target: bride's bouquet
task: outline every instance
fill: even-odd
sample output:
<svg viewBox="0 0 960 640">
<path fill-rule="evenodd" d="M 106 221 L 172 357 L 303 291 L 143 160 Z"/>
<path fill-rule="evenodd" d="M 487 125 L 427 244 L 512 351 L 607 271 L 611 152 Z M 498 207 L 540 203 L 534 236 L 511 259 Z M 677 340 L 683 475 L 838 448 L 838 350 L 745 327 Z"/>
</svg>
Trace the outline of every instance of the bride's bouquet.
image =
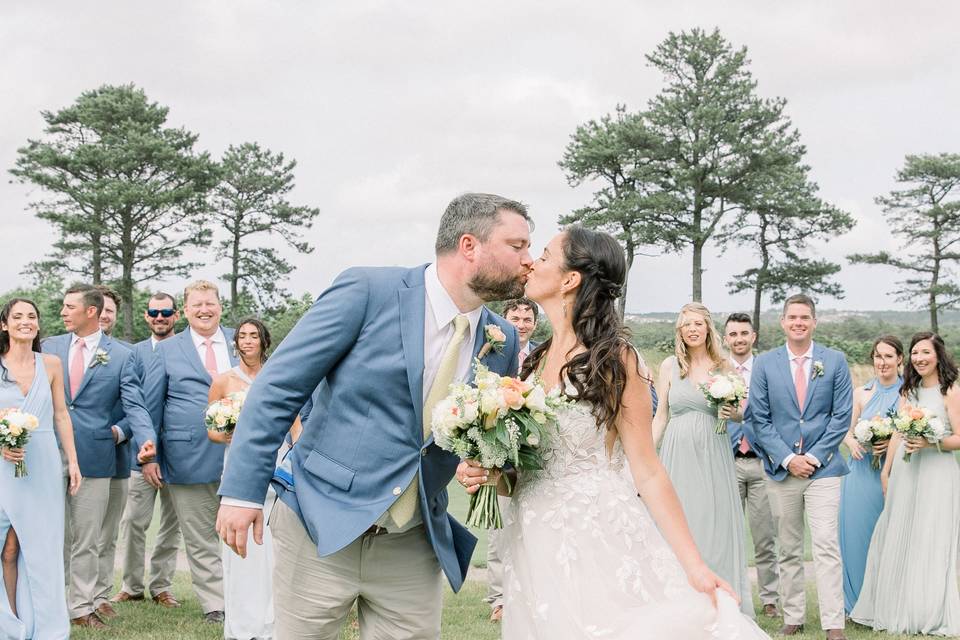
<svg viewBox="0 0 960 640">
<path fill-rule="evenodd" d="M 543 462 L 540 450 L 547 436 L 547 429 L 556 424 L 556 411 L 565 401 L 558 390 L 546 394 L 542 386 L 496 374 L 476 361 L 474 386 L 463 384 L 451 385 L 449 395 L 437 403 L 430 418 L 435 444 L 459 457 L 475 459 L 486 469 L 501 469 L 508 463 L 518 470 L 542 470 Z M 502 528 L 502 522 L 495 482 L 488 482 L 471 496 L 467 524 L 481 528 Z"/>
<path fill-rule="evenodd" d="M 905 404 L 892 418 L 895 429 L 905 437 L 920 437 L 937 446 L 938 452 L 940 449 L 940 441 L 950 434 L 945 423 L 928 408 L 921 407 Z M 912 456 L 911 452 L 906 452 L 903 457 L 904 461 L 909 462 Z"/>
<path fill-rule="evenodd" d="M 205 412 L 205 426 L 210 431 L 232 433 L 236 426 L 239 415 L 246 397 L 246 391 L 237 391 L 229 394 L 225 397 L 210 404 Z"/>
<path fill-rule="evenodd" d="M 870 447 L 879 442 L 888 441 L 896 429 L 893 418 L 889 416 L 885 417 L 880 415 L 876 415 L 871 419 L 858 421 L 854 428 L 854 438 L 862 445 L 866 447 Z M 881 469 L 881 456 L 872 455 L 872 459 L 871 466 L 875 469 Z"/>
<path fill-rule="evenodd" d="M 0 446 L 8 448 L 24 448 L 29 440 L 32 432 L 38 427 L 39 423 L 37 416 L 12 408 L 0 410 Z M 16 479 L 28 476 L 25 459 L 15 463 L 14 475 Z"/>
<path fill-rule="evenodd" d="M 747 397 L 748 389 L 745 382 L 741 376 L 734 372 L 723 374 L 718 374 L 711 377 L 704 383 L 698 385 L 711 406 L 719 408 L 724 405 L 737 406 Z M 727 434 L 726 419 L 718 418 L 715 428 L 716 434 Z"/>
</svg>

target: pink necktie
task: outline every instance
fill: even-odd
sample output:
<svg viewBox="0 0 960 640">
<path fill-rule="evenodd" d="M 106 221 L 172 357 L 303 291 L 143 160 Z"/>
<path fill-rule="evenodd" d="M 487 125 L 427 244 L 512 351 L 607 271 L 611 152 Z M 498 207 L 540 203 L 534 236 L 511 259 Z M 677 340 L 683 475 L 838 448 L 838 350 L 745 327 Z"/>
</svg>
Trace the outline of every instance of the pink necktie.
<svg viewBox="0 0 960 640">
<path fill-rule="evenodd" d="M 85 340 L 77 339 L 75 353 L 70 365 L 70 374 L 71 397 L 75 397 L 83 379 L 84 371 L 84 362 Z"/>
<path fill-rule="evenodd" d="M 808 381 L 804 368 L 804 364 L 807 356 L 794 357 L 794 361 L 797 365 L 794 377 L 795 388 L 799 407 L 802 413 L 804 407 Z"/>
<path fill-rule="evenodd" d="M 528 354 L 524 351 L 520 351 L 518 357 L 519 365 L 518 363 L 519 369 L 522 369 L 523 365 L 524 362 Z"/>
<path fill-rule="evenodd" d="M 742 434 L 738 448 L 740 452 L 745 454 L 751 450 L 750 444 L 748 442 L 744 434 L 743 436 Z M 744 366 L 739 364 L 735 367 L 737 372 L 742 378 L 745 371 Z"/>
<path fill-rule="evenodd" d="M 216 376 L 218 372 L 217 362 L 211 337 L 203 340 L 206 347 L 205 360 L 205 368 L 212 377 Z"/>
</svg>

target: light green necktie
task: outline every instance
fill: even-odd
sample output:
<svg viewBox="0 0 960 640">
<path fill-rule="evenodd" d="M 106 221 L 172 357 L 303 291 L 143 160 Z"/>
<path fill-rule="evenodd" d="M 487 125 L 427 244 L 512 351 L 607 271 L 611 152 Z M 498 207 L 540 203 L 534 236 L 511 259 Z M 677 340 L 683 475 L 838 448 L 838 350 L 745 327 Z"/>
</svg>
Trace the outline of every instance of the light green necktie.
<svg viewBox="0 0 960 640">
<path fill-rule="evenodd" d="M 454 320 L 454 334 L 444 351 L 435 377 L 423 407 L 423 441 L 427 440 L 431 432 L 431 420 L 433 409 L 448 393 L 450 385 L 453 381 L 459 359 L 461 345 L 469 328 L 469 319 L 464 315 L 457 315 Z M 409 522 L 413 516 L 417 505 L 419 472 L 413 478 L 410 484 L 389 509 L 389 514 L 396 525 L 401 528 Z"/>
</svg>

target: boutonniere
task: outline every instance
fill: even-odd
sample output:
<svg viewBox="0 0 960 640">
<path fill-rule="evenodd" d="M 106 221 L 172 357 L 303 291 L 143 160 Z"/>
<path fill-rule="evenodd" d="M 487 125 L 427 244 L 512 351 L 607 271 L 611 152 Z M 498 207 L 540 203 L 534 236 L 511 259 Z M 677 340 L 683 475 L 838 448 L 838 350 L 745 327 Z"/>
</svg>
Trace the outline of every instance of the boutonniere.
<svg viewBox="0 0 960 640">
<path fill-rule="evenodd" d="M 98 348 L 94 355 L 94 363 L 90 366 L 101 365 L 106 365 L 110 361 L 110 357 L 108 353 L 102 348 Z"/>
<path fill-rule="evenodd" d="M 824 366 L 822 361 L 817 360 L 813 362 L 812 369 L 812 379 L 824 376 Z"/>
<path fill-rule="evenodd" d="M 496 324 L 488 324 L 484 326 L 485 342 L 478 353 L 477 358 L 482 359 L 492 350 L 500 353 L 505 345 L 506 340 L 506 336 L 501 328 Z"/>
</svg>

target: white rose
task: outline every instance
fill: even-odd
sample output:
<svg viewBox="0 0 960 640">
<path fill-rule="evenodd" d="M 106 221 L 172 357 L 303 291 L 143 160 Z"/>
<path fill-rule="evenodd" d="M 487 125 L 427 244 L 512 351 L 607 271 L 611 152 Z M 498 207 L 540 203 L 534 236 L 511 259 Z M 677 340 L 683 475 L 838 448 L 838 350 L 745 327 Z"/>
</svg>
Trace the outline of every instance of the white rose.
<svg viewBox="0 0 960 640">
<path fill-rule="evenodd" d="M 528 394 L 525 399 L 525 406 L 532 411 L 537 412 L 544 412 L 547 410 L 546 399 L 546 394 L 541 385 L 536 385 Z"/>
<path fill-rule="evenodd" d="M 870 421 L 859 421 L 854 428 L 854 435 L 857 441 L 861 443 L 866 443 L 870 441 L 872 437 L 872 429 Z"/>
<path fill-rule="evenodd" d="M 540 438 L 539 434 L 531 432 L 527 436 L 527 442 L 530 446 L 537 447 L 540 443 Z"/>
<path fill-rule="evenodd" d="M 464 402 L 464 408 L 463 423 L 471 423 L 475 421 L 479 414 L 479 402 L 475 399 Z"/>
<path fill-rule="evenodd" d="M 708 390 L 711 396 L 716 399 L 724 399 L 730 397 L 734 392 L 734 388 L 730 381 L 726 377 L 720 376 L 713 383 L 709 385 Z"/>
<path fill-rule="evenodd" d="M 10 425 L 19 427 L 21 431 L 25 428 L 28 421 L 28 416 L 22 412 L 18 411 L 13 411 L 6 415 L 5 418 L 6 422 Z"/>
</svg>

